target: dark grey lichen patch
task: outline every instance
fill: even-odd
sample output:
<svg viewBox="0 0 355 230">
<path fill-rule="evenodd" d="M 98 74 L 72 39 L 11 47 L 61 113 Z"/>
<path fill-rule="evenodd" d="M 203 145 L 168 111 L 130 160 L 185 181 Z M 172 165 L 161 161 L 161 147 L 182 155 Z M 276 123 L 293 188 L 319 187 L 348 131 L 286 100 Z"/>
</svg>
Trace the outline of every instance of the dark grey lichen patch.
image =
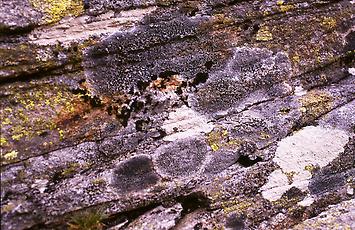
<svg viewBox="0 0 355 230">
<path fill-rule="evenodd" d="M 207 175 L 211 175 L 216 174 L 222 171 L 235 163 L 238 159 L 240 155 L 241 154 L 237 151 L 226 151 L 222 150 L 222 151 L 215 152 L 213 153 L 210 161 L 206 166 L 203 172 L 207 174 Z"/>
<path fill-rule="evenodd" d="M 242 99 L 258 90 L 267 89 L 264 94 L 256 95 L 260 98 L 256 100 L 263 100 L 263 97 L 267 97 L 269 92 L 272 92 L 272 96 L 280 95 L 284 92 L 269 91 L 269 88 L 281 82 L 287 82 L 289 78 L 290 64 L 289 60 L 286 54 L 282 53 L 273 54 L 271 51 L 264 49 L 250 48 L 245 47 L 235 49 L 234 55 L 226 66 L 225 70 L 214 74 L 200 90 L 196 93 L 196 99 L 191 100 L 192 104 L 199 110 L 204 112 L 211 113 L 222 111 L 232 108 L 238 104 Z"/>
<path fill-rule="evenodd" d="M 133 31 L 121 32 L 117 33 L 89 48 L 84 57 L 84 66 L 86 76 L 94 92 L 105 95 L 111 95 L 130 92 L 134 89 L 139 90 L 137 85 L 140 81 L 146 84 L 158 78 L 170 77 L 166 73 L 175 73 L 171 75 L 178 75 L 185 79 L 193 79 L 210 71 L 220 68 L 225 65 L 225 61 L 230 55 L 230 51 L 225 49 L 225 44 L 220 41 L 211 39 L 211 36 L 201 30 L 201 26 L 206 20 L 206 18 L 193 18 L 181 17 L 166 21 L 138 26 Z M 216 43 L 221 44 L 217 47 Z"/>
<path fill-rule="evenodd" d="M 345 174 L 336 174 L 334 175 L 323 175 L 315 176 L 311 181 L 308 187 L 311 193 L 311 194 L 315 194 L 317 195 L 322 193 L 335 191 L 340 189 L 341 187 L 345 185 L 346 181 L 347 178 Z"/>
<path fill-rule="evenodd" d="M 207 144 L 199 139 L 187 139 L 166 145 L 165 145 L 157 149 L 156 152 L 158 155 L 156 161 L 157 166 L 162 173 L 173 177 L 188 176 L 193 175 L 198 172 L 202 165 L 204 160 L 207 153 Z"/>
<path fill-rule="evenodd" d="M 85 9 L 86 9 L 89 14 L 97 15 L 98 14 L 106 12 L 110 10 L 118 11 L 135 8 L 142 8 L 147 7 L 153 5 L 154 2 L 155 4 L 155 0 L 137 0 L 133 1 L 129 0 L 83 0 Z"/>
<path fill-rule="evenodd" d="M 158 76 L 161 72 L 168 71 L 181 72 L 171 64 L 172 56 L 176 50 L 175 46 L 179 46 L 179 42 L 173 45 L 164 45 L 171 42 L 185 39 L 195 34 L 197 23 L 187 19 L 181 18 L 181 19 L 145 26 L 138 27 L 135 31 L 115 34 L 102 42 L 90 48 L 87 53 L 85 64 L 87 70 L 86 73 L 92 86 L 98 93 L 107 94 L 127 91 L 139 81 L 150 81 L 153 74 Z M 182 66 L 181 59 L 175 61 L 178 66 Z"/>
<path fill-rule="evenodd" d="M 154 185 L 159 181 L 159 177 L 155 171 L 154 172 L 153 164 L 151 160 L 148 156 L 141 155 L 130 159 L 122 163 L 114 170 L 113 175 L 113 184 L 119 191 L 123 192 L 138 191 L 149 187 Z"/>
<path fill-rule="evenodd" d="M 33 27 L 37 26 L 42 16 L 39 12 L 32 8 L 29 1 L 1 1 L 0 10 L 1 14 L 0 15 L 0 33 L 17 33 L 26 32 L 30 31 Z"/>
</svg>

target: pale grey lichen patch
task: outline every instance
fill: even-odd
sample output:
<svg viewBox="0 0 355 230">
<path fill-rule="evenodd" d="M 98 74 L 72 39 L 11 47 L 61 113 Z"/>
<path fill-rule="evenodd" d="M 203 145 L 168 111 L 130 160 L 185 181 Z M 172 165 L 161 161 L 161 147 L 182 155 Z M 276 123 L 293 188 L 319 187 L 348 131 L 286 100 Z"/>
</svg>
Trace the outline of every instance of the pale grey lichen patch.
<svg viewBox="0 0 355 230">
<path fill-rule="evenodd" d="M 94 36 L 98 36 L 103 35 L 108 36 L 120 31 L 126 31 L 130 29 L 134 29 L 134 27 L 138 22 L 142 20 L 144 16 L 156 10 L 156 7 L 148 7 L 148 8 L 123 11 L 116 16 L 114 11 L 110 11 L 97 17 L 96 20 L 92 21 L 89 16 L 85 15 L 75 18 L 64 19 L 58 24 L 54 26 L 35 29 L 28 36 L 31 43 L 42 45 L 52 45 L 59 42 L 65 45 L 70 43 L 88 39 Z"/>
<path fill-rule="evenodd" d="M 348 141 L 349 137 L 345 131 L 337 129 L 326 128 L 318 126 L 307 126 L 293 135 L 285 138 L 279 142 L 273 161 L 278 164 L 280 168 L 271 173 L 268 181 L 261 189 L 263 197 L 271 201 L 277 201 L 283 194 L 285 192 L 292 187 L 296 187 L 303 191 L 307 191 L 309 182 L 312 176 L 311 171 L 312 167 L 324 167 L 330 163 L 344 151 L 344 147 Z"/>
<path fill-rule="evenodd" d="M 168 120 L 165 121 L 162 128 L 166 130 L 167 136 L 163 139 L 167 141 L 172 141 L 198 135 L 202 133 L 208 133 L 213 129 L 213 125 L 202 115 L 186 106 L 183 106 L 170 113 L 169 114 Z"/>
</svg>

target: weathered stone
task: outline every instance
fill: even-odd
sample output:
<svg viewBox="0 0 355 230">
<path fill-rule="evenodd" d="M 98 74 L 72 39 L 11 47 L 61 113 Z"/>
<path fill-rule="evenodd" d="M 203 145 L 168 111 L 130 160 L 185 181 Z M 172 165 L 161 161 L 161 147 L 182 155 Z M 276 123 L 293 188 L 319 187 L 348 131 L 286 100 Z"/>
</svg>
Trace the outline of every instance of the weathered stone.
<svg viewBox="0 0 355 230">
<path fill-rule="evenodd" d="M 0 59 L 1 229 L 254 229 L 327 229 L 338 227 L 351 228 L 355 173 L 354 116 L 355 80 L 354 57 L 354 1 L 308 1 L 304 0 L 268 1 L 205 0 L 199 1 L 168 0 L 7 0 L 0 3 Z"/>
</svg>

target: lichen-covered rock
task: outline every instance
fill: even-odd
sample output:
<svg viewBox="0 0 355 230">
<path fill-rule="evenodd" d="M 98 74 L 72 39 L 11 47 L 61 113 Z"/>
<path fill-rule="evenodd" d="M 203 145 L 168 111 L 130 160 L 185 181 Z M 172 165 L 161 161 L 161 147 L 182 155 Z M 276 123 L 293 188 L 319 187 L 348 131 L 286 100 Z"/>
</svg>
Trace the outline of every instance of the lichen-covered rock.
<svg viewBox="0 0 355 230">
<path fill-rule="evenodd" d="M 262 229 L 328 229 L 353 227 L 355 162 L 355 122 L 354 109 L 355 87 L 354 48 L 354 1 L 345 0 L 335 1 L 249 1 L 215 0 L 190 1 L 176 0 L 8 0 L 0 3 L 0 73 L 1 215 L 1 229 Z"/>
</svg>

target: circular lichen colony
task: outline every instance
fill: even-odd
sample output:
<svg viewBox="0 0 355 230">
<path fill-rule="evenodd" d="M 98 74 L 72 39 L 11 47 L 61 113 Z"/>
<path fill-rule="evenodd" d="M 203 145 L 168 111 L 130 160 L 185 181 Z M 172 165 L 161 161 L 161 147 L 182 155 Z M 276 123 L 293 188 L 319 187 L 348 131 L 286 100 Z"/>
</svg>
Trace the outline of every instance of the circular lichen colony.
<svg viewBox="0 0 355 230">
<path fill-rule="evenodd" d="M 190 176 L 197 173 L 201 167 L 207 153 L 207 148 L 206 143 L 198 139 L 186 139 L 184 140 L 177 141 L 166 146 L 163 146 L 157 149 L 155 153 L 158 154 L 155 161 L 160 172 L 167 175 L 171 177 L 179 177 Z"/>
</svg>

